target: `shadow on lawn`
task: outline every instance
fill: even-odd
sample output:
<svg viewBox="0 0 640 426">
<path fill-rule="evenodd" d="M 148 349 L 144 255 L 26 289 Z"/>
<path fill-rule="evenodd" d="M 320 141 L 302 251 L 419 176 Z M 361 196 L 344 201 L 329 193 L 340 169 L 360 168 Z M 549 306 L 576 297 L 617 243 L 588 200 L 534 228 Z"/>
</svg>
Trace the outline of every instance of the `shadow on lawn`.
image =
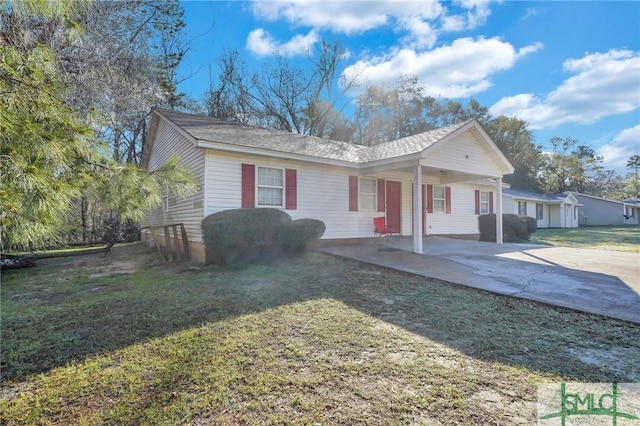
<svg viewBox="0 0 640 426">
<path fill-rule="evenodd" d="M 20 380 L 31 374 L 47 371 L 61 365 L 203 324 L 286 304 L 321 298 L 337 299 L 362 312 L 448 346 L 480 360 L 522 366 L 543 372 L 562 375 L 577 381 L 640 381 L 637 350 L 640 345 L 640 326 L 611 319 L 498 295 L 386 269 L 340 260 L 318 253 L 239 268 L 195 267 L 184 264 L 160 264 L 153 250 L 137 244 L 114 248 L 111 258 L 84 256 L 65 262 L 55 259 L 40 262 L 37 270 L 3 273 L 2 295 L 2 380 Z M 136 271 L 131 264 L 144 266 Z"/>
</svg>

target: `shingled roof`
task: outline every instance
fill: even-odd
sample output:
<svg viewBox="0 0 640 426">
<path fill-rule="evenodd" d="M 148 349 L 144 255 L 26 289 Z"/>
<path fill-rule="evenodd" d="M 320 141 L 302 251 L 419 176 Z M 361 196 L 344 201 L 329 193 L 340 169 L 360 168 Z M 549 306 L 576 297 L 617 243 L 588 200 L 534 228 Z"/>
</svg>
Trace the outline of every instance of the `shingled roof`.
<svg viewBox="0 0 640 426">
<path fill-rule="evenodd" d="M 503 189 L 503 195 L 505 195 L 515 199 L 523 199 L 532 200 L 549 203 L 561 203 L 565 201 L 571 194 L 567 193 L 547 194 L 540 194 L 522 190 L 509 189 Z"/>
<path fill-rule="evenodd" d="M 253 148 L 277 152 L 294 154 L 348 162 L 358 164 L 419 153 L 469 123 L 470 121 L 457 125 L 430 131 L 369 147 L 311 136 L 301 135 L 279 130 L 266 129 L 234 122 L 230 122 L 210 117 L 200 116 L 162 109 L 155 109 L 158 113 L 193 137 L 198 143 L 207 142 Z"/>
</svg>

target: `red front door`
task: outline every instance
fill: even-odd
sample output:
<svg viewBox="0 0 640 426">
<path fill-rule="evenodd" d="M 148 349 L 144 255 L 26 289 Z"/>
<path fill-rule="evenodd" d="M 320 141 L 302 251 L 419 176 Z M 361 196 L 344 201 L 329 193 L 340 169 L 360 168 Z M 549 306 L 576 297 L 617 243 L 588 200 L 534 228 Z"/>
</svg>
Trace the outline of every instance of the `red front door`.
<svg viewBox="0 0 640 426">
<path fill-rule="evenodd" d="M 386 180 L 386 217 L 387 227 L 394 228 L 400 231 L 401 219 L 401 182 L 390 181 Z"/>
</svg>

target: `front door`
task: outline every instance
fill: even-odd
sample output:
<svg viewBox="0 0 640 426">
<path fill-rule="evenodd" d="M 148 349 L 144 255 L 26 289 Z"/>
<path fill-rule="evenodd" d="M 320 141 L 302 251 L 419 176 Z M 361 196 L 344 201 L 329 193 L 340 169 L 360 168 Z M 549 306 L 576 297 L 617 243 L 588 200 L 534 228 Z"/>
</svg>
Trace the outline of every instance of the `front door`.
<svg viewBox="0 0 640 426">
<path fill-rule="evenodd" d="M 401 182 L 390 181 L 386 180 L 386 217 L 387 227 L 394 228 L 400 231 L 401 219 Z"/>
</svg>

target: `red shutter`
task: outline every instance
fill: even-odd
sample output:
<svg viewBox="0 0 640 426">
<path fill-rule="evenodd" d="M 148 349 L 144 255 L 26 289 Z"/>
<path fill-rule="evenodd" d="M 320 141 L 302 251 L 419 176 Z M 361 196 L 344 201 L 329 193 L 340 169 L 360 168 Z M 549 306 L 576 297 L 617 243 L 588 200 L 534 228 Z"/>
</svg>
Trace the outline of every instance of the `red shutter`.
<svg viewBox="0 0 640 426">
<path fill-rule="evenodd" d="M 475 214 L 478 215 L 480 214 L 480 192 L 479 190 L 475 190 Z"/>
<path fill-rule="evenodd" d="M 445 213 L 447 214 L 451 214 L 451 187 L 446 186 L 445 189 Z"/>
<path fill-rule="evenodd" d="M 494 208 L 493 193 L 491 190 L 489 193 L 489 213 L 492 214 L 494 213 Z"/>
<path fill-rule="evenodd" d="M 378 179 L 377 182 L 377 208 L 378 212 L 385 212 L 386 208 L 385 193 L 385 180 L 383 179 Z"/>
<path fill-rule="evenodd" d="M 425 212 L 427 208 L 427 185 L 422 184 L 421 192 L 422 206 L 422 213 L 421 215 L 423 235 L 426 235 L 426 214 Z M 412 221 L 411 219 L 412 227 L 412 234 L 414 231 L 414 220 L 413 222 L 414 214 L 413 206 L 414 196 L 414 184 L 412 183 L 411 193 L 412 195 L 412 200 L 411 204 L 412 208 Z"/>
<path fill-rule="evenodd" d="M 349 176 L 349 211 L 358 211 L 358 176 Z"/>
<path fill-rule="evenodd" d="M 429 183 L 427 186 L 427 212 L 429 213 L 433 213 L 433 186 Z"/>
<path fill-rule="evenodd" d="M 250 164 L 242 164 L 242 204 L 242 208 L 255 208 L 255 166 Z"/>
<path fill-rule="evenodd" d="M 426 213 L 425 213 L 427 206 L 427 192 L 426 185 L 422 183 L 422 192 L 421 190 L 422 196 L 422 225 L 423 235 L 427 235 L 426 228 Z"/>
<path fill-rule="evenodd" d="M 285 169 L 285 194 L 286 198 L 285 207 L 287 209 L 293 210 L 297 209 L 297 173 L 295 169 Z"/>
</svg>

